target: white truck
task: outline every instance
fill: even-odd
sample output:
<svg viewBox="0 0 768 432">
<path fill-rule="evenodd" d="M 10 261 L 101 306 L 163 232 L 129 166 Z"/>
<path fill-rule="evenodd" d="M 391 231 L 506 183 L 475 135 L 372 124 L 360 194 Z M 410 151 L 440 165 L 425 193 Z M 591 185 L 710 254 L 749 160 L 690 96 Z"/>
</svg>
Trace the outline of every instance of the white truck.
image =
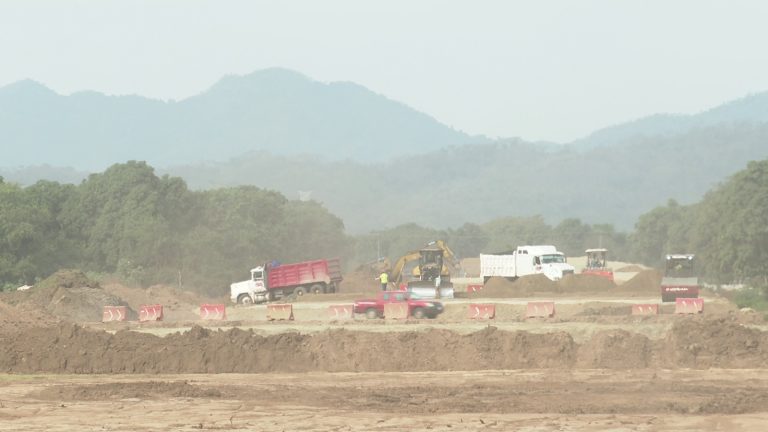
<svg viewBox="0 0 768 432">
<path fill-rule="evenodd" d="M 519 246 L 510 253 L 497 255 L 487 254 L 480 254 L 480 272 L 484 282 L 489 278 L 495 276 L 515 279 L 524 276 L 536 274 L 542 274 L 551 280 L 558 281 L 568 274 L 574 274 L 575 268 L 567 263 L 565 255 L 557 250 L 555 246 L 549 245 Z"/>
</svg>

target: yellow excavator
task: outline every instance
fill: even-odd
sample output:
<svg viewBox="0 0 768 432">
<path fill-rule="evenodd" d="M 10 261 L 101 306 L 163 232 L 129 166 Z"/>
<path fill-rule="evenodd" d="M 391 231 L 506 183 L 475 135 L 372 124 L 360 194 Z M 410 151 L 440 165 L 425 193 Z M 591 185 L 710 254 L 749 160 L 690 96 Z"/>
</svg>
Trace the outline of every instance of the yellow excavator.
<svg viewBox="0 0 768 432">
<path fill-rule="evenodd" d="M 416 293 L 423 297 L 431 296 L 428 291 L 433 290 L 435 297 L 453 297 L 453 286 L 450 280 L 452 270 L 458 270 L 458 262 L 452 250 L 441 240 L 429 243 L 421 249 L 409 252 L 398 259 L 392 269 L 389 280 L 399 287 L 405 283 L 409 291 Z M 407 273 L 411 274 L 410 278 L 404 278 Z"/>
</svg>

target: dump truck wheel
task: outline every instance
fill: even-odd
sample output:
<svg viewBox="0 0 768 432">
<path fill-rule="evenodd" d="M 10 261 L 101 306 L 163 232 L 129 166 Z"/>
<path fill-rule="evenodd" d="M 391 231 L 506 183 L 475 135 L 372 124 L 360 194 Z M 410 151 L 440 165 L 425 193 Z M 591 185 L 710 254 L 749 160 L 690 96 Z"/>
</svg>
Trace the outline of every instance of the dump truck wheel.
<svg viewBox="0 0 768 432">
<path fill-rule="evenodd" d="M 310 287 L 310 292 L 312 292 L 314 294 L 320 294 L 325 292 L 323 285 L 319 284 L 315 284 Z"/>
<path fill-rule="evenodd" d="M 303 296 L 306 292 L 304 287 L 299 287 L 295 289 L 293 293 L 298 297 Z"/>
<path fill-rule="evenodd" d="M 247 294 L 241 294 L 237 299 L 237 303 L 243 305 L 252 305 L 253 301 L 251 297 Z"/>
<path fill-rule="evenodd" d="M 412 316 L 417 319 L 423 319 L 425 316 L 425 311 L 421 308 L 415 308 L 412 312 Z"/>
<path fill-rule="evenodd" d="M 368 319 L 374 319 L 378 318 L 378 311 L 374 308 L 370 308 L 366 310 L 365 314 Z"/>
</svg>

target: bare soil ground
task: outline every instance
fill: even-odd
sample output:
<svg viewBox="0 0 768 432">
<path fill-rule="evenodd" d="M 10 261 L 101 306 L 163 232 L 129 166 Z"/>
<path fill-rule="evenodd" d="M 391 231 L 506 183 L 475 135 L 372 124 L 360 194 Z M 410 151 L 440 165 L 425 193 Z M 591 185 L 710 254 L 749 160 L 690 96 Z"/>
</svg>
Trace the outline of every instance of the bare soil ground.
<svg viewBox="0 0 768 432">
<path fill-rule="evenodd" d="M 343 283 L 341 293 L 305 297 L 294 303 L 295 321 L 266 322 L 266 306 L 228 307 L 228 322 L 201 322 L 196 313 L 201 303 L 226 302 L 226 298 L 208 299 L 164 285 L 141 290 L 111 283 L 99 286 L 75 273 L 65 273 L 33 290 L 0 296 L 0 431 L 311 430 L 329 431 L 524 430 L 638 430 L 765 430 L 768 423 L 768 329 L 761 315 L 740 311 L 726 300 L 709 294 L 702 317 L 672 315 L 673 305 L 662 305 L 662 316 L 630 316 L 631 303 L 658 302 L 658 272 L 645 270 L 620 286 L 602 279 L 580 275 L 555 283 L 539 278 L 523 278 L 515 282 L 495 279 L 473 297 L 446 301 L 446 312 L 436 320 L 394 322 L 381 320 L 331 321 L 326 307 L 374 295 L 380 287 L 369 275 L 353 274 Z M 167 320 L 153 323 L 99 323 L 104 302 L 124 304 L 136 311 L 141 304 L 164 304 Z M 525 320 L 523 313 L 527 300 L 550 299 L 558 304 L 555 318 Z M 493 322 L 467 320 L 467 305 L 473 302 L 496 303 L 497 317 Z"/>
<path fill-rule="evenodd" d="M 73 431 L 90 430 L 133 431 L 255 430 L 272 432 L 302 430 L 327 431 L 513 431 L 560 431 L 564 430 L 615 431 L 695 430 L 700 431 L 762 431 L 768 422 L 768 372 L 764 369 L 712 369 L 706 372 L 686 370 L 634 370 L 630 371 L 590 370 L 517 370 L 464 372 L 362 373 L 163 375 L 0 376 L 0 420 L 4 431 Z"/>
</svg>

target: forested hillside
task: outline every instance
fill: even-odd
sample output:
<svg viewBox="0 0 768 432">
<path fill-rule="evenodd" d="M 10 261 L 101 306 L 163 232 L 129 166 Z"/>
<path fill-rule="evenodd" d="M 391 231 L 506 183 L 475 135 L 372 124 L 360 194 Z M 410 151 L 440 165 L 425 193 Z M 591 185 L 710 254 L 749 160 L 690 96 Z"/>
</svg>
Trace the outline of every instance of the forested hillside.
<svg viewBox="0 0 768 432">
<path fill-rule="evenodd" d="M 746 169 L 739 171 L 725 182 L 707 193 L 701 201 L 695 204 L 684 206 L 672 201 L 641 216 L 630 239 L 636 257 L 651 265 L 660 263 L 664 254 L 686 252 L 698 254 L 700 272 L 714 282 L 745 282 L 768 287 L 768 160 L 749 163 Z"/>
<path fill-rule="evenodd" d="M 287 196 L 298 197 L 298 191 L 312 191 L 312 197 L 343 218 L 348 229 L 355 233 L 384 229 L 411 222 L 438 228 L 456 227 L 466 222 L 481 224 L 495 218 L 510 216 L 523 217 L 542 215 L 547 223 L 556 224 L 567 218 L 577 218 L 592 224 L 610 223 L 622 230 L 630 230 L 639 215 L 670 199 L 685 203 L 695 202 L 720 181 L 745 166 L 747 161 L 768 158 L 768 124 L 741 124 L 698 129 L 676 137 L 637 138 L 623 145 L 608 149 L 597 148 L 582 152 L 566 148 L 553 152 L 522 141 L 454 147 L 380 164 L 364 164 L 350 161 L 324 162 L 311 157 L 297 158 L 280 157 L 264 153 L 253 153 L 225 163 L 174 167 L 166 172 L 186 178 L 192 188 L 201 189 L 242 184 L 252 184 L 280 191 Z"/>
</svg>

